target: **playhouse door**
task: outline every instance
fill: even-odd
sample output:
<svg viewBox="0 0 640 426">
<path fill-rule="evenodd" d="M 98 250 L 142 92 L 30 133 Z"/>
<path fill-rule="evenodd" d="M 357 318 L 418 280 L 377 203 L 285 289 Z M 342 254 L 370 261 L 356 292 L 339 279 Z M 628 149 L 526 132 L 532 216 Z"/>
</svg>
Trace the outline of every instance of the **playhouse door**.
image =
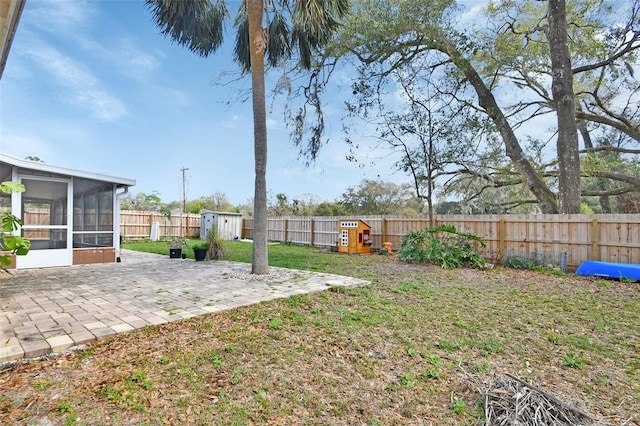
<svg viewBox="0 0 640 426">
<path fill-rule="evenodd" d="M 339 251 L 345 253 L 357 253 L 357 229 L 342 229 L 341 234 Z"/>
<path fill-rule="evenodd" d="M 72 247 L 69 240 L 70 232 L 69 225 L 70 221 L 69 214 L 70 209 L 69 182 L 64 180 L 41 179 L 33 177 L 22 177 L 21 181 L 25 186 L 25 192 L 21 193 L 18 208 L 18 215 L 24 221 L 21 230 L 22 235 L 31 241 L 31 247 L 29 253 L 25 256 L 16 256 L 16 268 L 28 268 L 58 266 L 67 266 L 72 264 Z"/>
<path fill-rule="evenodd" d="M 348 253 L 353 254 L 353 253 L 357 253 L 357 241 L 358 243 L 357 234 L 358 234 L 357 229 L 349 229 L 349 236 Z"/>
</svg>

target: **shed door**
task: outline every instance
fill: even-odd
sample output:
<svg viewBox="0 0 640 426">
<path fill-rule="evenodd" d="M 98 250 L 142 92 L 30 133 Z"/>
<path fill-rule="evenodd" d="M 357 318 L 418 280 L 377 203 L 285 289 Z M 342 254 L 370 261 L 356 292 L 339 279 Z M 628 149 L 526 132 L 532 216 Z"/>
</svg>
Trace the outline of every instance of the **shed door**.
<svg viewBox="0 0 640 426">
<path fill-rule="evenodd" d="M 70 242 L 69 221 L 69 212 L 71 211 L 69 191 L 69 181 L 61 180 L 45 180 L 32 177 L 21 177 L 21 181 L 25 186 L 26 191 L 20 194 L 19 215 L 23 221 L 21 229 L 22 235 L 31 241 L 31 247 L 29 253 L 25 256 L 16 256 L 16 268 L 27 268 L 72 265 L 72 248 Z"/>
</svg>

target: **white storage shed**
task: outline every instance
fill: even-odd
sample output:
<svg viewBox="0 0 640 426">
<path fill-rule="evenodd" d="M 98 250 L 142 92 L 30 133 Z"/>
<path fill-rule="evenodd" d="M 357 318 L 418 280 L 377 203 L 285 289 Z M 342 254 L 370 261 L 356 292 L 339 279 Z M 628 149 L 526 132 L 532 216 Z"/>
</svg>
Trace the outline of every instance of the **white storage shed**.
<svg viewBox="0 0 640 426">
<path fill-rule="evenodd" d="M 201 214 L 200 238 L 205 239 L 211 228 L 215 227 L 221 240 L 231 240 L 240 239 L 242 236 L 242 215 L 238 213 L 216 212 L 205 212 Z"/>
</svg>

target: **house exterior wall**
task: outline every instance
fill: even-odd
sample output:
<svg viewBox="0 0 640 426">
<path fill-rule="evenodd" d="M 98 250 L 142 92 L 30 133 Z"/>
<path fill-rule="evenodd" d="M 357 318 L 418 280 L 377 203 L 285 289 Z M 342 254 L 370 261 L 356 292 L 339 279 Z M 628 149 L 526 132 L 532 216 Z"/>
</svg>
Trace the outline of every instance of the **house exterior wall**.
<svg viewBox="0 0 640 426">
<path fill-rule="evenodd" d="M 111 263 L 116 261 L 116 249 L 112 247 L 112 248 L 81 249 L 73 249 L 73 265 L 89 264 L 102 263 Z"/>
</svg>

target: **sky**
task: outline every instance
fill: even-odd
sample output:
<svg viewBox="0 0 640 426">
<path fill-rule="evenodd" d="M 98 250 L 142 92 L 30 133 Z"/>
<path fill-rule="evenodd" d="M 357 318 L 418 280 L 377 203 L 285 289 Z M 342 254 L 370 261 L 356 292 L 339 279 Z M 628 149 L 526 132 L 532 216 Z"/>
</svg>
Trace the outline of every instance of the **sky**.
<svg viewBox="0 0 640 426">
<path fill-rule="evenodd" d="M 225 43 L 217 53 L 207 58 L 201 58 L 161 35 L 142 0 L 27 0 L 0 84 L 0 152 L 18 158 L 37 157 L 48 164 L 137 180 L 132 193 L 158 193 L 163 202 L 181 200 L 184 194 L 188 200 L 223 192 L 233 205 L 244 204 L 253 197 L 254 179 L 253 130 L 251 102 L 241 102 L 243 91 L 250 83 L 248 77 L 234 83 L 240 71 L 232 59 L 233 27 L 228 21 Z M 350 187 L 356 187 L 364 178 L 398 183 L 409 182 L 408 178 L 392 170 L 393 158 L 383 153 L 362 153 L 377 159 L 375 166 L 357 167 L 347 160 L 348 149 L 341 133 L 342 100 L 338 97 L 327 106 L 327 143 L 314 164 L 307 166 L 291 142 L 282 111 L 284 99 L 276 99 L 268 116 L 268 150 L 267 187 L 270 198 L 281 192 L 291 199 L 315 197 L 318 201 L 335 201 Z M 337 79 L 334 93 L 350 93 L 350 81 Z M 472 7 L 485 1 L 463 1 Z M 238 2 L 229 1 L 230 9 L 236 11 Z M 267 87 L 274 82 L 274 76 L 268 76 Z M 186 190 L 183 195 L 183 168 Z"/>
<path fill-rule="evenodd" d="M 226 84 L 238 76 L 238 67 L 232 60 L 233 27 L 227 25 L 227 43 L 214 55 L 204 59 L 175 44 L 160 34 L 142 0 L 27 0 L 0 85 L 0 152 L 18 158 L 34 156 L 49 164 L 134 179 L 136 183 L 131 192 L 158 193 L 164 202 L 182 200 L 182 168 L 189 168 L 184 172 L 187 200 L 222 192 L 235 205 L 245 203 L 253 197 L 254 168 L 252 111 L 250 102 L 242 102 L 242 88 L 249 84 L 248 77 L 238 84 Z M 290 140 L 281 107 L 268 114 L 268 158 L 267 185 L 270 195 L 285 193 L 291 199 L 312 194 L 323 200 L 335 200 L 350 186 L 355 186 L 364 178 L 377 178 L 379 171 L 358 169 L 345 159 L 346 149 L 339 134 L 330 135 L 331 141 L 315 164 L 307 167 Z M 330 132 L 340 128 L 340 116 L 329 120 Z M 230 10 L 237 8 L 232 0 Z"/>
</svg>

